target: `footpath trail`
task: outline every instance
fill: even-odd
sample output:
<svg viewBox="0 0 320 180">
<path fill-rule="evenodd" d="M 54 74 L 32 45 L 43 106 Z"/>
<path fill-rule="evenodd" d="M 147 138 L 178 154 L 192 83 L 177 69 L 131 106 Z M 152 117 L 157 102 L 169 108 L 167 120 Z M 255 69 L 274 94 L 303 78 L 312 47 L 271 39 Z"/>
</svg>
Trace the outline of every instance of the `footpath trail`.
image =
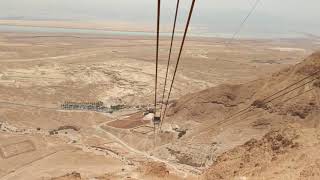
<svg viewBox="0 0 320 180">
<path fill-rule="evenodd" d="M 136 155 L 141 155 L 148 159 L 152 159 L 151 160 L 164 163 L 174 170 L 176 173 L 181 174 L 184 176 L 182 177 L 186 177 L 189 175 L 187 174 L 198 175 L 201 173 L 199 170 L 192 168 L 192 169 L 184 167 L 183 168 L 178 166 L 179 165 L 172 164 L 172 163 L 162 159 L 150 155 L 146 152 L 140 151 L 132 147 L 125 142 L 114 135 L 113 134 L 106 131 L 102 128 L 100 127 L 105 124 L 103 122 L 103 124 L 96 126 L 96 130 L 100 132 L 104 132 L 106 134 L 112 139 L 116 141 L 126 148 L 132 152 L 138 154 Z M 191 170 L 188 170 L 189 169 Z"/>
<path fill-rule="evenodd" d="M 107 135 L 108 137 L 109 138 L 118 143 L 130 152 L 131 152 L 137 156 L 137 158 L 141 157 L 145 159 L 146 160 L 151 160 L 164 163 L 178 175 L 182 176 L 183 177 L 188 177 L 188 175 L 199 175 L 201 172 L 198 170 L 190 167 L 183 167 L 179 165 L 174 164 L 168 161 L 150 155 L 146 152 L 140 151 L 134 148 L 129 145 L 124 141 L 112 134 L 112 133 L 108 132 L 102 128 L 100 127 L 105 124 L 104 123 L 94 126 L 95 132 L 98 132 L 94 134 L 102 138 L 100 134 L 102 133 Z M 32 135 L 35 134 L 39 134 L 44 136 L 48 135 L 48 132 L 41 130 L 43 131 L 38 131 L 34 129 L 25 129 L 21 130 L 7 123 L 1 123 L 1 131 L 7 132 L 11 134 L 28 134 Z M 21 172 L 26 168 L 33 165 L 35 163 L 45 159 L 47 157 L 55 154 L 58 152 L 55 152 L 50 154 L 43 157 L 41 157 L 27 164 L 25 164 L 14 171 L 11 172 L 2 177 L 1 179 L 9 179 L 17 174 Z M 82 140 L 78 139 L 78 144 L 74 146 L 77 147 L 81 149 L 86 152 L 91 152 L 95 154 L 100 154 L 97 152 L 95 152 L 94 148 L 90 148 L 88 145 L 84 144 Z M 116 157 L 114 158 L 121 159 L 126 159 L 126 157 Z M 57 135 L 60 136 L 60 134 Z"/>
</svg>

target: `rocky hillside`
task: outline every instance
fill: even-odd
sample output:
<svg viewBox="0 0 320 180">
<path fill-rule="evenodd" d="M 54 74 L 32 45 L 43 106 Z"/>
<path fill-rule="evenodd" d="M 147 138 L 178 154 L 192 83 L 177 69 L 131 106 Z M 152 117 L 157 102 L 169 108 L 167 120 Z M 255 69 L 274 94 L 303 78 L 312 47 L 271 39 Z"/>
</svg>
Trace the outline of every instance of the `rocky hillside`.
<svg viewBox="0 0 320 180">
<path fill-rule="evenodd" d="M 196 93 L 187 95 L 172 104 L 168 116 L 170 124 L 182 129 L 187 129 L 185 135 L 174 142 L 157 151 L 158 156 L 172 159 L 177 162 L 203 170 L 203 179 L 229 179 L 235 177 L 250 177 L 254 179 L 262 176 L 266 179 L 275 179 L 279 177 L 286 179 L 316 179 L 320 177 L 320 156 L 318 152 L 320 141 L 319 121 L 320 117 L 320 51 L 313 54 L 300 63 L 265 78 L 239 85 L 222 85 Z"/>
<path fill-rule="evenodd" d="M 198 122 L 210 121 L 216 119 L 226 118 L 239 110 L 252 105 L 259 108 L 263 108 L 280 113 L 287 113 L 302 118 L 306 118 L 309 114 L 312 108 L 317 108 L 318 94 L 320 86 L 320 80 L 315 78 L 320 78 L 320 52 L 318 52 L 313 54 L 301 63 L 289 68 L 284 69 L 268 78 L 261 79 L 241 85 L 223 85 L 208 89 L 201 92 L 187 95 L 181 98 L 180 100 L 173 104 L 169 116 L 179 120 L 190 120 Z M 294 98 L 293 100 L 289 102 L 280 103 L 284 101 L 288 101 L 288 98 Z M 312 89 L 312 92 L 304 94 L 302 93 Z M 296 105 L 305 107 L 295 109 Z M 295 98 L 298 94 L 300 98 Z M 288 88 L 282 92 L 284 88 Z M 273 95 L 278 92 L 278 94 Z"/>
<path fill-rule="evenodd" d="M 214 163 L 203 175 L 203 179 L 230 179 L 236 177 L 240 178 L 245 177 L 249 179 L 254 179 L 259 177 L 263 177 L 266 179 L 308 179 L 308 180 L 320 178 L 320 157 L 318 153 L 319 146 L 319 136 L 320 134 L 318 130 L 310 128 L 307 129 L 300 126 L 292 126 L 282 130 L 273 130 L 268 133 L 260 140 L 252 139 L 244 144 L 224 153 L 217 158 Z"/>
</svg>

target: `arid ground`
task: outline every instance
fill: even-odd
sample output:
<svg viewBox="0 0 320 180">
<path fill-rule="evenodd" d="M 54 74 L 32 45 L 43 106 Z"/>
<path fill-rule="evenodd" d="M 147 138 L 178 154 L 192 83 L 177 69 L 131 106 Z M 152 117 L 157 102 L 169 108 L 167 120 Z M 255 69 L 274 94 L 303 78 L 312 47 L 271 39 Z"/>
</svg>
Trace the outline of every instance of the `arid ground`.
<svg viewBox="0 0 320 180">
<path fill-rule="evenodd" d="M 320 41 L 307 39 L 255 40 L 236 40 L 228 44 L 228 39 L 190 37 L 186 44 L 173 91 L 173 100 L 169 108 L 168 120 L 164 124 L 162 132 L 158 131 L 156 138 L 149 118 L 143 116 L 144 108 L 153 104 L 155 63 L 155 41 L 154 37 L 132 36 L 111 36 L 75 34 L 23 33 L 0 33 L 0 180 L 64 179 L 163 179 L 228 179 L 232 177 L 258 177 L 262 175 L 269 179 L 277 177 L 290 178 L 291 172 L 295 167 L 292 162 L 298 162 L 299 166 L 292 179 L 307 178 L 312 174 L 319 173 L 319 159 L 311 162 L 309 170 L 305 165 L 317 148 L 319 137 L 317 119 L 319 111 L 313 110 L 319 107 L 319 88 L 293 106 L 281 106 L 260 104 L 261 114 L 254 114 L 241 123 L 226 127 L 218 123 L 254 102 L 283 88 L 311 73 L 305 69 L 319 68 L 318 63 L 320 58 L 316 55 L 304 65 L 296 65 L 320 48 Z M 97 102 L 102 101 L 105 106 L 123 106 L 112 113 L 97 111 L 61 109 L 61 104 L 68 102 Z M 159 97 L 162 92 L 168 55 L 169 37 L 161 38 Z M 297 109 L 306 109 L 307 114 L 294 109 L 296 105 L 304 106 Z M 172 64 L 176 62 L 178 48 L 175 49 Z M 259 163 L 250 161 L 251 158 L 264 159 Z M 267 169 L 281 162 L 282 164 L 271 170 Z M 181 39 L 177 38 L 174 44 L 178 47 Z M 290 164 L 288 159 L 291 154 L 293 159 Z M 268 152 L 268 157 L 263 156 L 263 152 Z M 272 142 L 278 146 L 274 150 Z M 241 117 L 236 120 L 242 122 Z M 309 118 L 308 122 L 302 121 Z"/>
</svg>

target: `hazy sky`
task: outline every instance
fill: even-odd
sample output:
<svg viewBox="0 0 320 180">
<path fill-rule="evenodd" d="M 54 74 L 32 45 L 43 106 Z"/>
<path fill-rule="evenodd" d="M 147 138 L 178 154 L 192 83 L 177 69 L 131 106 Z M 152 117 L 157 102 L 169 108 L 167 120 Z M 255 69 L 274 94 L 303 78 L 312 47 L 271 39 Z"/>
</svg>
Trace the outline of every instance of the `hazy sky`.
<svg viewBox="0 0 320 180">
<path fill-rule="evenodd" d="M 0 0 L 0 18 L 27 19 L 36 19 L 72 20 L 89 21 L 99 20 L 106 21 L 110 20 L 115 21 L 124 21 L 150 23 L 155 23 L 156 4 L 158 0 Z M 255 12 L 250 18 L 242 31 L 244 33 L 260 33 L 267 32 L 273 33 L 304 32 L 320 34 L 320 0 L 262 0 Z M 235 31 L 256 0 L 197 0 L 194 16 L 192 22 L 193 26 L 207 29 L 211 32 L 220 33 L 230 33 Z M 167 23 L 171 22 L 174 11 L 176 0 L 162 0 L 162 22 Z M 180 23 L 185 20 L 186 13 L 191 3 L 191 0 L 181 0 L 181 5 Z"/>
</svg>

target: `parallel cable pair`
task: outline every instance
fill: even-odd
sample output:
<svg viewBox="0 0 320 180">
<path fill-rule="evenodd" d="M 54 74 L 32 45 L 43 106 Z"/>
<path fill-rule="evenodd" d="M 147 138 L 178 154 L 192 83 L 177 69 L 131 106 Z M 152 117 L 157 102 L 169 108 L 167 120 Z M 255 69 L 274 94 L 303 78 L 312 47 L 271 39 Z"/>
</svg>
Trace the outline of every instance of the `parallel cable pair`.
<svg viewBox="0 0 320 180">
<path fill-rule="evenodd" d="M 234 33 L 231 38 L 227 43 L 227 46 L 231 44 L 232 42 L 240 32 L 243 27 L 249 18 L 253 13 L 259 4 L 261 0 L 256 0 L 249 12 L 243 20 L 236 31 Z"/>
<path fill-rule="evenodd" d="M 273 101 L 278 99 L 288 94 L 290 94 L 290 93 L 299 89 L 319 79 L 320 79 L 320 76 L 319 76 L 315 78 L 310 80 L 307 82 L 289 91 L 279 95 L 279 96 L 276 97 L 270 100 L 266 101 L 267 102 L 261 101 L 265 104 L 267 104 L 273 102 Z M 225 121 L 220 121 L 222 122 L 216 125 L 219 125 L 223 124 L 230 121 L 231 121 L 236 118 L 239 117 L 243 116 L 243 115 L 248 113 L 257 108 L 257 107 L 251 105 L 250 108 L 246 109 L 248 110 L 244 112 L 235 117 L 232 118 Z"/>
<path fill-rule="evenodd" d="M 172 89 L 176 75 L 180 60 L 186 36 L 190 22 L 194 7 L 195 1 L 195 0 L 192 1 L 192 3 L 189 14 L 186 27 L 184 32 L 183 39 L 181 44 L 179 53 L 172 80 L 166 102 L 164 103 L 164 99 L 166 90 L 168 74 L 171 59 L 172 49 L 173 42 L 176 24 L 177 17 L 179 6 L 179 0 L 177 0 L 176 12 L 174 22 L 172 34 L 168 60 L 165 80 L 163 93 L 162 95 L 160 115 L 161 121 L 160 129 L 165 119 L 169 101 L 171 95 Z M 261 0 L 256 0 L 251 9 L 245 18 L 244 18 L 239 27 L 232 36 L 228 43 L 228 45 L 233 41 L 239 32 L 240 32 L 244 25 L 257 7 Z M 158 51 L 159 45 L 158 47 L 159 39 L 159 32 L 157 32 L 157 47 L 156 72 L 156 76 L 158 75 Z M 155 110 L 156 112 L 156 107 L 157 99 L 156 95 L 155 96 Z M 159 11 L 158 13 L 158 28 L 159 26 L 159 20 L 160 16 Z M 158 12 L 159 10 L 160 5 L 158 2 Z M 163 103 L 164 105 L 165 103 L 164 112 L 163 110 Z M 156 79 L 156 86 L 157 86 L 157 80 L 157 76 Z M 156 88 L 156 90 L 155 95 L 156 93 L 157 95 L 157 87 Z M 159 3 L 160 0 L 158 0 Z"/>
<path fill-rule="evenodd" d="M 265 98 L 260 101 L 265 104 L 266 104 L 278 99 L 290 93 L 299 89 L 315 81 L 320 79 L 320 70 L 318 70 L 310 75 L 280 90 Z M 256 107 L 251 104 L 251 105 L 244 109 L 214 124 L 214 126 L 221 125 L 226 123 L 231 122 L 235 119 L 244 115 L 256 109 Z M 299 96 L 301 95 L 297 95 L 292 98 L 288 98 L 290 99 L 284 101 L 282 102 L 286 102 L 290 100 Z M 306 80 L 307 80 L 309 81 L 302 83 L 304 84 L 299 84 Z M 312 89 L 305 92 L 304 93 L 312 91 L 314 89 Z M 208 127 L 208 129 L 211 129 L 213 127 Z M 285 91 L 289 89 L 291 90 L 287 91 Z M 310 78 L 313 78 L 309 80 L 308 79 Z M 298 87 L 293 87 L 296 86 Z"/>
<path fill-rule="evenodd" d="M 170 63 L 171 61 L 173 44 L 176 28 L 176 24 L 179 10 L 180 0 L 177 0 L 175 15 L 172 33 L 168 59 L 166 71 L 165 81 L 162 96 L 160 114 L 160 121 L 161 119 L 160 128 L 161 130 L 161 128 L 166 115 L 167 108 L 170 98 L 178 68 L 182 53 L 185 41 L 189 27 L 194 7 L 195 3 L 196 0 L 192 0 L 192 2 L 186 26 L 184 32 L 182 41 L 180 47 L 179 53 L 175 67 L 175 68 L 168 95 L 165 104 L 164 110 L 163 112 L 163 107 L 166 90 L 167 83 L 168 79 L 169 69 Z M 155 85 L 154 112 L 156 116 L 157 110 L 157 93 L 158 77 L 158 73 L 159 51 L 159 34 L 160 20 L 161 0 L 158 0 L 157 24 L 157 40 L 156 49 L 156 70 Z"/>
<path fill-rule="evenodd" d="M 288 86 L 284 88 L 261 100 L 261 102 L 265 102 L 267 103 L 271 101 L 269 99 L 289 89 L 293 87 L 310 78 L 314 77 L 318 75 L 320 75 L 320 70 L 318 70 L 302 79 L 293 83 Z M 229 119 L 247 110 L 253 106 L 251 104 L 250 106 L 232 115 L 227 118 L 228 119 Z M 307 82 L 307 84 L 316 80 L 318 78 L 316 78 L 312 80 Z"/>
<path fill-rule="evenodd" d="M 311 88 L 307 90 L 294 96 L 284 100 L 276 104 L 275 106 L 277 106 L 284 103 L 288 103 L 287 102 L 299 97 L 312 91 L 316 89 L 315 88 Z M 245 117 L 236 121 L 234 121 L 231 123 L 244 122 L 244 120 L 248 118 L 248 117 L 249 116 Z M 244 114 L 247 114 L 253 111 L 255 109 L 250 109 L 249 111 Z M 221 125 L 225 124 L 227 126 L 230 124 L 222 123 L 218 124 Z"/>
<path fill-rule="evenodd" d="M 190 23 L 194 8 L 196 0 L 192 0 L 192 2 L 188 17 L 187 23 L 185 27 L 183 38 L 181 43 L 179 52 L 173 76 L 170 87 L 166 102 L 165 101 L 165 106 L 162 119 L 161 118 L 160 131 L 162 126 L 162 125 L 165 119 L 167 109 L 171 94 L 177 72 L 177 71 L 181 57 L 183 49 L 185 42 L 185 41 L 188 31 Z"/>
</svg>

